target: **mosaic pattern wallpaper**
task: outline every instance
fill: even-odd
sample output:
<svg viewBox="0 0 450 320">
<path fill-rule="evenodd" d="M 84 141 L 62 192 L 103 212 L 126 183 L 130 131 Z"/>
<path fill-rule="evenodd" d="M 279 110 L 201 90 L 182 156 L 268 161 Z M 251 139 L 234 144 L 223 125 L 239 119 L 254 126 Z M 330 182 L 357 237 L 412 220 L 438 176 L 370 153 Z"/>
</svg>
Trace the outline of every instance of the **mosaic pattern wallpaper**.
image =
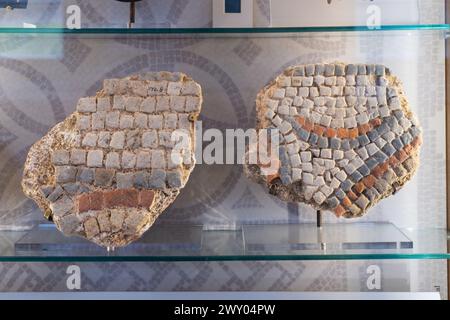
<svg viewBox="0 0 450 320">
<path fill-rule="evenodd" d="M 203 128 L 254 128 L 256 94 L 260 88 L 290 65 L 330 61 L 336 61 L 386 64 L 402 79 L 411 107 L 423 125 L 424 142 L 421 157 L 422 165 L 413 181 L 394 197 L 383 202 L 358 221 L 389 221 L 401 227 L 443 227 L 445 222 L 444 86 L 444 44 L 440 35 L 411 32 L 409 37 L 396 33 L 355 37 L 340 33 L 291 36 L 286 38 L 266 37 L 217 38 L 207 37 L 150 38 L 138 36 L 80 37 L 71 36 L 36 38 L 26 35 L 0 39 L 0 160 L 0 228 L 4 230 L 24 230 L 44 220 L 32 201 L 26 199 L 20 190 L 22 166 L 29 147 L 51 127 L 73 111 L 79 97 L 95 94 L 104 78 L 125 76 L 140 71 L 179 70 L 190 75 L 203 86 L 205 97 L 202 114 Z M 86 290 L 363 290 L 368 262 L 333 262 L 318 263 L 292 262 L 177 263 L 87 265 L 84 273 Z M 210 224 L 311 222 L 315 218 L 314 211 L 304 205 L 286 204 L 267 194 L 262 188 L 246 179 L 239 165 L 197 165 L 187 186 L 177 200 L 161 217 L 159 223 L 174 224 Z M 6 26 L 22 26 L 24 22 L 40 26 L 64 24 L 66 6 L 76 3 L 82 11 L 82 27 L 125 27 L 127 20 L 127 5 L 106 0 L 92 1 L 80 0 L 64 1 L 49 0 L 30 4 L 27 10 L 0 11 L 0 24 Z M 136 26 L 179 27 L 205 27 L 211 25 L 211 0 L 156 0 L 137 3 Z M 63 290 L 63 272 L 57 277 L 62 264 L 11 264 L 0 264 L 0 290 Z M 403 282 L 389 282 L 397 291 L 434 290 L 430 283 L 446 284 L 445 262 L 426 262 L 378 263 L 396 271 Z M 418 0 L 421 23 L 440 23 L 444 21 L 444 0 Z M 255 25 L 267 25 L 270 18 L 270 0 L 256 0 Z M 324 221 L 337 222 L 336 218 L 327 214 Z M 433 280 L 426 281 L 418 275 L 425 274 Z"/>
</svg>

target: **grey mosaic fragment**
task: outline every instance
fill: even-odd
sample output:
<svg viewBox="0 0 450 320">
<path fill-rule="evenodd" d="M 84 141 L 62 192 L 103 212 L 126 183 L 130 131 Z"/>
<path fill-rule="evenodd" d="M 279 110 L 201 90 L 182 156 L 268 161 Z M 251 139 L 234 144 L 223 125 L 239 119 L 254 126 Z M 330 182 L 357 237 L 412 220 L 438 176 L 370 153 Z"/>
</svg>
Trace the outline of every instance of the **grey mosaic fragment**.
<svg viewBox="0 0 450 320">
<path fill-rule="evenodd" d="M 388 143 L 382 148 L 382 151 L 389 157 L 390 157 L 395 154 L 396 150 L 396 149 L 392 144 Z"/>
<path fill-rule="evenodd" d="M 166 173 L 164 170 L 156 169 L 154 171 L 153 169 L 149 178 L 149 187 L 152 188 L 156 188 L 161 189 L 166 187 Z"/>
<path fill-rule="evenodd" d="M 341 141 L 341 148 L 342 150 L 347 151 L 351 149 L 350 142 L 348 139 L 345 139 Z"/>
<path fill-rule="evenodd" d="M 357 138 L 358 140 L 360 145 L 363 146 L 364 146 L 370 143 L 370 140 L 368 136 L 364 134 L 365 135 L 361 135 Z"/>
<path fill-rule="evenodd" d="M 337 189 L 335 192 L 336 197 L 341 200 L 345 198 L 346 197 L 346 193 L 341 189 Z"/>
<path fill-rule="evenodd" d="M 364 177 L 369 176 L 371 172 L 369 168 L 365 163 L 363 166 L 362 164 L 362 166 L 358 168 L 359 173 Z"/>
<path fill-rule="evenodd" d="M 358 171 L 353 172 L 350 176 L 351 178 L 354 182 L 359 182 L 363 177 L 363 175 Z"/>
<path fill-rule="evenodd" d="M 313 145 L 317 144 L 318 140 L 319 140 L 319 136 L 317 134 L 313 133 L 311 133 L 309 139 L 309 141 L 308 142 Z"/>
<path fill-rule="evenodd" d="M 379 137 L 379 133 L 378 130 L 372 130 L 368 132 L 367 135 L 370 140 L 370 141 L 374 141 Z"/>
<path fill-rule="evenodd" d="M 388 159 L 388 157 L 382 152 L 380 151 L 373 155 L 373 158 L 380 164 L 381 164 L 387 161 Z"/>
<path fill-rule="evenodd" d="M 57 185 L 52 192 L 48 195 L 47 200 L 51 202 L 54 202 L 61 197 L 64 193 L 64 192 L 63 188 L 59 185 Z"/>
<path fill-rule="evenodd" d="M 410 145 L 413 140 L 413 138 L 410 133 L 406 132 L 408 133 L 403 134 L 401 137 L 401 139 L 404 145 Z"/>
</svg>

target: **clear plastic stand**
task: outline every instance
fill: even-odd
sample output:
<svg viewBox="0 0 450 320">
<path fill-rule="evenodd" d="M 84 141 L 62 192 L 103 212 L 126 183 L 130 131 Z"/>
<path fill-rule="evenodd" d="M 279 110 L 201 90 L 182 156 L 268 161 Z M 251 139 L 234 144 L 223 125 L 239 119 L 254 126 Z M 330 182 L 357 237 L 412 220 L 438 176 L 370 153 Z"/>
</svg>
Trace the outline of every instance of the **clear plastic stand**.
<svg viewBox="0 0 450 320">
<path fill-rule="evenodd" d="M 119 248 L 104 248 L 78 237 L 66 237 L 52 225 L 48 224 L 38 226 L 27 233 L 21 239 L 14 243 L 15 255 L 44 255 L 91 256 L 95 255 L 130 256 L 146 256 L 150 257 L 171 256 L 233 255 L 263 255 L 290 254 L 296 251 L 300 251 L 308 254 L 316 252 L 325 253 L 339 252 L 344 254 L 348 250 L 392 250 L 413 249 L 413 242 L 399 229 L 394 224 L 373 222 L 322 224 L 319 212 L 317 223 L 290 224 L 243 225 L 239 228 L 203 228 L 203 226 L 183 225 L 155 225 L 138 240 L 125 247 Z"/>
<path fill-rule="evenodd" d="M 96 245 L 86 240 L 79 237 L 66 237 L 52 224 L 42 224 L 29 231 L 25 236 L 15 243 L 15 248 L 16 252 L 49 252 L 53 253 L 70 251 L 72 254 L 76 252 L 82 255 L 97 254 L 106 252 L 109 254 L 130 254 L 134 255 L 157 254 L 161 252 L 169 251 L 195 252 L 201 249 L 202 235 L 202 227 L 186 225 L 182 226 L 178 225 L 174 226 L 170 225 L 155 225 L 138 240 L 123 248 L 110 247 L 104 248 Z"/>
<path fill-rule="evenodd" d="M 287 224 L 283 225 L 251 225 L 243 226 L 243 232 L 246 252 L 255 251 L 275 251 L 298 250 L 347 250 L 366 249 L 370 250 L 377 249 L 409 249 L 413 248 L 413 242 L 404 233 L 391 223 L 353 223 L 323 224 L 321 221 L 321 215 L 319 212 L 317 223 L 312 223 L 292 225 Z"/>
</svg>

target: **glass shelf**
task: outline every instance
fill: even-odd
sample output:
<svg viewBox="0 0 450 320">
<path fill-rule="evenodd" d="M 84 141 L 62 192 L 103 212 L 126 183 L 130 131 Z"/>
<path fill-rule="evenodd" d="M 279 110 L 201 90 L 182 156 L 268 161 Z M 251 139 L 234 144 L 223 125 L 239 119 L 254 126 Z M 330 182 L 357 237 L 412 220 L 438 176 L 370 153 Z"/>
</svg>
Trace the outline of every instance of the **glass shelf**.
<svg viewBox="0 0 450 320">
<path fill-rule="evenodd" d="M 313 27 L 266 27 L 244 28 L 90 28 L 70 29 L 58 27 L 45 27 L 29 28 L 7 27 L 0 27 L 0 34 L 152 34 L 156 35 L 159 34 L 163 35 L 172 34 L 186 34 L 190 35 L 197 34 L 209 34 L 213 35 L 236 34 L 266 34 L 307 33 L 340 32 L 371 32 L 394 31 L 435 30 L 450 31 L 450 24 L 417 24 L 413 25 L 387 25 L 381 26 L 375 29 L 364 26 L 335 26 Z"/>
<path fill-rule="evenodd" d="M 350 260 L 419 259 L 450 259 L 448 248 L 448 232 L 443 229 L 399 229 L 389 223 L 375 223 L 356 223 L 326 224 L 319 230 L 314 224 L 282 225 L 246 225 L 234 231 L 205 231 L 202 226 L 178 225 L 157 225 L 152 228 L 138 241 L 126 247 L 108 251 L 82 239 L 65 237 L 51 225 L 41 225 L 28 232 L 0 232 L 0 262 L 134 262 L 157 261 L 245 261 L 298 260 Z"/>
</svg>

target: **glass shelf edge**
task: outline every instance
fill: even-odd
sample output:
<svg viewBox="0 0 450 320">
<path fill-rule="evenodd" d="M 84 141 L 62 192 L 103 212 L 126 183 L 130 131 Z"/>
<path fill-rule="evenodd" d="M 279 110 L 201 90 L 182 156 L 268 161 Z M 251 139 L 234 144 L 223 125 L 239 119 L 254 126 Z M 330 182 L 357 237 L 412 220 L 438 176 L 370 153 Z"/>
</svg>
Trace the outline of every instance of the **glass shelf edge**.
<svg viewBox="0 0 450 320">
<path fill-rule="evenodd" d="M 397 31 L 430 30 L 437 30 L 450 31 L 450 24 L 427 24 L 423 25 L 387 25 L 374 29 L 364 26 L 343 26 L 303 27 L 268 27 L 246 28 L 93 28 L 71 29 L 54 27 L 34 28 L 0 27 L 0 34 L 156 34 L 245 34 L 292 33 L 331 32 L 362 32 Z"/>
<path fill-rule="evenodd" d="M 24 263 L 45 262 L 137 262 L 212 262 L 235 261 L 319 261 L 342 260 L 450 260 L 450 254 L 332 254 L 328 255 L 278 255 L 258 256 L 260 255 L 251 256 L 247 255 L 243 256 L 189 256 L 99 256 L 92 257 L 82 256 L 65 257 L 61 256 L 45 256 L 41 257 L 37 256 L 11 257 L 0 257 L 0 263 L 9 262 L 20 262 Z"/>
</svg>

